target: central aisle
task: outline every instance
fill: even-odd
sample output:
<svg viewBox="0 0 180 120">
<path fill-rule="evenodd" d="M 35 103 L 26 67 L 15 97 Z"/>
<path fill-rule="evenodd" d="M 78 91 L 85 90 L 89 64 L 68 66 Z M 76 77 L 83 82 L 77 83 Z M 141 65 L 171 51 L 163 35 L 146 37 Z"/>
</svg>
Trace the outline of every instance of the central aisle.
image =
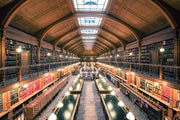
<svg viewBox="0 0 180 120">
<path fill-rule="evenodd" d="M 78 109 L 77 115 L 76 116 L 76 120 L 105 120 L 105 116 L 103 112 L 103 107 L 102 109 L 100 98 L 98 94 L 97 87 L 96 89 L 95 82 L 93 81 L 84 81 L 84 84 L 80 99 L 80 103 Z"/>
</svg>

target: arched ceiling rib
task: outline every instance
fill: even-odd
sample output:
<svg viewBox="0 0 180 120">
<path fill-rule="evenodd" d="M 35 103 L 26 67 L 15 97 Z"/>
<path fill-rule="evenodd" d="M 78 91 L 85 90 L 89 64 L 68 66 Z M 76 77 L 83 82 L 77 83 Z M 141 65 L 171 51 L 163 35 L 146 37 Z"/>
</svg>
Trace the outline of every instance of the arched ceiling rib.
<svg viewBox="0 0 180 120">
<path fill-rule="evenodd" d="M 77 17 L 85 17 L 89 16 L 96 17 L 103 17 L 103 24 L 102 24 L 96 39 L 96 44 L 97 44 L 105 40 L 106 45 L 104 44 L 100 45 L 108 49 L 112 48 L 116 48 L 120 46 L 130 42 L 133 40 L 141 41 L 143 34 L 147 34 L 150 30 L 151 31 L 168 22 L 171 26 L 174 29 L 179 27 L 180 21 L 179 11 L 180 5 L 173 3 L 177 3 L 177 0 L 170 0 L 172 1 L 164 0 L 146 0 L 148 1 L 140 0 L 131 0 L 127 1 L 117 0 L 110 0 L 106 13 L 102 12 L 75 12 L 71 2 L 73 1 L 59 0 L 16 0 L 8 0 L 2 4 L 2 0 L 0 0 L 1 5 L 0 8 L 1 19 L 0 17 L 1 28 L 6 28 L 11 20 L 11 26 L 13 26 L 37 37 L 39 41 L 45 40 L 51 43 L 60 39 L 59 45 L 65 48 L 69 47 L 72 43 L 70 41 L 75 39 L 73 37 L 77 36 L 81 36 L 80 32 L 72 32 L 74 29 L 78 29 L 79 26 L 77 22 Z M 122 44 L 117 44 L 118 41 Z M 84 26 L 81 28 L 85 28 Z"/>
</svg>

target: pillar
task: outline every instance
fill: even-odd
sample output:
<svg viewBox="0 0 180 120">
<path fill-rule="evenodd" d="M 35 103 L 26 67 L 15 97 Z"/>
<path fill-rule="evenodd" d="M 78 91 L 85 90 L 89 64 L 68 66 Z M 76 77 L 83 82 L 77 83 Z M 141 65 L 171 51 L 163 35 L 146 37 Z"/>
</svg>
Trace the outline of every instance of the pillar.
<svg viewBox="0 0 180 120">
<path fill-rule="evenodd" d="M 6 29 L 2 27 L 0 29 L 0 67 L 5 67 L 5 33 Z M 2 83 L 4 87 L 5 85 L 5 71 L 3 70 L 1 71 L 0 72 L 0 80 L 1 78 L 0 85 Z"/>
<path fill-rule="evenodd" d="M 175 66 L 180 66 L 180 29 L 176 30 L 176 36 L 174 40 L 174 62 Z M 178 81 L 180 78 L 180 69 L 176 69 L 175 72 L 177 82 L 180 82 L 180 81 Z"/>
</svg>

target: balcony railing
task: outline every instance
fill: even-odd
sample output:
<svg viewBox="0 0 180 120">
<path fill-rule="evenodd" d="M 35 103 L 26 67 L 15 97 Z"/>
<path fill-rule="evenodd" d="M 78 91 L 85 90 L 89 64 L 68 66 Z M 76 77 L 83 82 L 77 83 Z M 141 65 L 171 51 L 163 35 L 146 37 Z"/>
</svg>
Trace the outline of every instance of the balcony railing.
<svg viewBox="0 0 180 120">
<path fill-rule="evenodd" d="M 39 75 L 45 74 L 45 73 L 53 71 L 76 63 L 80 61 L 78 60 L 74 60 L 72 61 L 68 61 L 58 62 L 48 63 L 40 64 L 30 65 L 18 66 L 6 67 L 0 68 L 0 86 L 4 86 L 8 85 L 21 81 L 38 76 Z"/>
<path fill-rule="evenodd" d="M 103 63 L 107 65 L 108 65 L 119 68 L 130 71 L 140 73 L 146 75 L 152 76 L 156 78 L 165 80 L 176 83 L 180 84 L 180 66 L 173 66 L 165 65 L 153 64 L 137 63 L 126 62 L 112 61 L 99 60 L 98 62 Z"/>
</svg>

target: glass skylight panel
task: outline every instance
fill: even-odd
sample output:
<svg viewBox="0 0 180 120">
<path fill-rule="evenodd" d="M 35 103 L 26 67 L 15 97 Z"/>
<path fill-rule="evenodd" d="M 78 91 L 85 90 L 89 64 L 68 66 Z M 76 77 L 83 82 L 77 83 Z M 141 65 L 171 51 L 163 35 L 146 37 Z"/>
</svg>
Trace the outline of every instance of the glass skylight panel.
<svg viewBox="0 0 180 120">
<path fill-rule="evenodd" d="M 95 42 L 95 40 L 83 40 L 83 42 Z"/>
<path fill-rule="evenodd" d="M 102 19 L 103 18 L 95 17 L 80 17 L 82 18 L 78 18 L 78 22 L 80 26 L 100 26 Z"/>
<path fill-rule="evenodd" d="M 82 37 L 82 39 L 96 39 L 96 37 L 92 36 L 86 36 Z"/>
<path fill-rule="evenodd" d="M 81 30 L 81 34 L 97 34 L 98 30 L 90 29 L 84 29 L 86 30 Z"/>
<path fill-rule="evenodd" d="M 105 11 L 108 3 L 108 0 L 73 0 L 75 9 L 77 10 L 75 11 Z"/>
</svg>

